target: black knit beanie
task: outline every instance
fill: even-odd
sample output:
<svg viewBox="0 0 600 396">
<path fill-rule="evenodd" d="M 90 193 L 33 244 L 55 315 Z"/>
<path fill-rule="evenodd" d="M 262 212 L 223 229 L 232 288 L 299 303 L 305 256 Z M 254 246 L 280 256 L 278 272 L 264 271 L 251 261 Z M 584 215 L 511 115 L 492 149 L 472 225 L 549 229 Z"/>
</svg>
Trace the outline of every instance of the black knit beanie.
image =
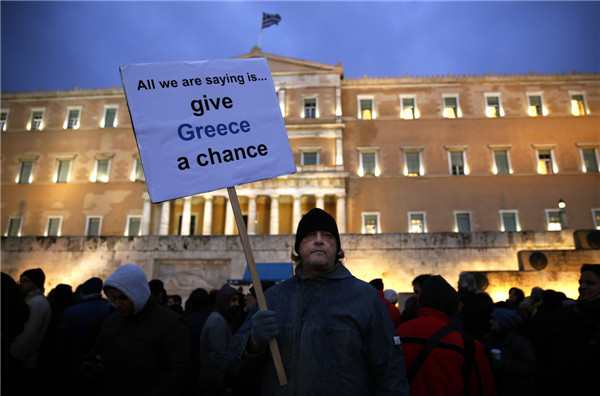
<svg viewBox="0 0 600 396">
<path fill-rule="evenodd" d="M 295 251 L 299 252 L 300 241 L 309 233 L 315 231 L 325 231 L 331 233 L 335 237 L 337 244 L 337 253 L 341 250 L 340 238 L 337 225 L 335 219 L 330 214 L 319 208 L 314 208 L 304 215 L 300 221 L 297 228 L 295 244 Z"/>
<path fill-rule="evenodd" d="M 377 290 L 383 290 L 384 286 L 383 281 L 381 278 L 377 278 L 372 280 L 368 283 L 370 284 Z"/>
<path fill-rule="evenodd" d="M 38 288 L 43 288 L 44 286 L 45 279 L 45 275 L 42 269 L 41 268 L 37 268 L 35 269 L 31 269 L 24 271 L 21 275 L 22 278 L 24 276 L 30 279 Z"/>
<path fill-rule="evenodd" d="M 455 289 L 440 275 L 435 275 L 426 280 L 423 284 L 419 297 L 419 306 L 433 308 L 441 311 L 450 316 L 457 312 L 459 304 L 459 296 Z"/>
</svg>

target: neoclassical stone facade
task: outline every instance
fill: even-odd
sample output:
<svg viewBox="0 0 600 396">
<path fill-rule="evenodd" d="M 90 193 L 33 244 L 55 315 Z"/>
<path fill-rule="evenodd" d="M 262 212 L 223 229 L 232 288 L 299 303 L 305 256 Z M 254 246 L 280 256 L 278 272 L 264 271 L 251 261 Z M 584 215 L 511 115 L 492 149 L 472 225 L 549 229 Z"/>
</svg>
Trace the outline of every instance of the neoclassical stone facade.
<svg viewBox="0 0 600 396">
<path fill-rule="evenodd" d="M 600 228 L 600 175 L 598 171 L 600 138 L 600 76 L 596 73 L 460 76 L 344 77 L 342 64 L 330 65 L 265 53 L 256 47 L 238 58 L 264 57 L 268 60 L 297 169 L 295 174 L 236 187 L 248 232 L 252 235 L 292 234 L 302 214 L 318 206 L 334 215 L 343 234 L 499 231 L 538 231 Z M 156 204 L 150 203 L 122 88 L 41 92 L 3 93 L 0 111 L 2 158 L 0 227 L 4 236 L 53 235 L 233 235 L 237 233 L 226 189 Z M 557 208 L 559 200 L 566 203 L 567 208 Z"/>
</svg>

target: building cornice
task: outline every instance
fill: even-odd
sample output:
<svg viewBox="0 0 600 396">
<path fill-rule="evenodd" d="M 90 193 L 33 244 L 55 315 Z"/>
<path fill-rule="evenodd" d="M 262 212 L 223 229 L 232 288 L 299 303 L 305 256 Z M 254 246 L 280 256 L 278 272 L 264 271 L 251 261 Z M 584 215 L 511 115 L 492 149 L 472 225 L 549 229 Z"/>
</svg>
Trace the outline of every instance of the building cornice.
<svg viewBox="0 0 600 396">
<path fill-rule="evenodd" d="M 567 82 L 600 82 L 600 72 L 580 72 L 574 71 L 570 73 L 559 72 L 553 73 L 537 73 L 533 71 L 529 73 L 498 74 L 490 73 L 486 74 L 464 75 L 466 74 L 458 75 L 448 73 L 447 75 L 423 75 L 413 76 L 409 75 L 401 76 L 371 76 L 365 75 L 361 77 L 351 77 L 347 78 L 342 81 L 342 87 L 362 86 L 367 85 L 426 85 L 452 84 L 485 83 L 549 83 L 558 81 Z"/>
<path fill-rule="evenodd" d="M 3 100 L 25 100 L 48 99 L 62 99 L 83 98 L 100 97 L 115 96 L 124 97 L 124 89 L 113 86 L 109 88 L 79 88 L 77 87 L 73 89 L 40 90 L 36 91 L 12 92 L 3 91 L 2 96 Z"/>
</svg>

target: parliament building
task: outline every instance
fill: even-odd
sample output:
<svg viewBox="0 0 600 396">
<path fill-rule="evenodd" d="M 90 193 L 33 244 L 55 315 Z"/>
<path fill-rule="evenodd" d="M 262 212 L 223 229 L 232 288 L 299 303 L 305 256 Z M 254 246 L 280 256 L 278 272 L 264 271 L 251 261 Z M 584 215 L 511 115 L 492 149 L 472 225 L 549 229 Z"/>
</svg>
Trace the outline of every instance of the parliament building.
<svg viewBox="0 0 600 396">
<path fill-rule="evenodd" d="M 336 218 L 341 233 L 352 234 L 600 229 L 600 73 L 448 75 L 436 76 L 345 77 L 342 64 L 330 65 L 265 53 L 258 47 L 236 58 L 264 57 L 268 61 L 297 169 L 295 174 L 236 186 L 248 234 L 293 234 L 301 216 L 315 206 L 323 208 Z M 1 140 L 1 228 L 3 236 L 230 235 L 238 233 L 226 189 L 154 204 L 150 201 L 123 88 L 24 92 L 3 92 L 0 112 Z"/>
</svg>

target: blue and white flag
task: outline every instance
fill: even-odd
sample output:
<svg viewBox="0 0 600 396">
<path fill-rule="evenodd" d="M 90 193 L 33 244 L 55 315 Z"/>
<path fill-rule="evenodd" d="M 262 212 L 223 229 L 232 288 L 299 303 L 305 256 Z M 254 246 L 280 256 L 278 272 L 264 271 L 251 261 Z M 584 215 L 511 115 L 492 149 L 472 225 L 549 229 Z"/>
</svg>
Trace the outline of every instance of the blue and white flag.
<svg viewBox="0 0 600 396">
<path fill-rule="evenodd" d="M 280 15 L 276 14 L 271 14 L 263 13 L 262 20 L 262 24 L 261 29 L 268 27 L 272 25 L 277 24 L 281 21 L 281 19 Z"/>
</svg>

